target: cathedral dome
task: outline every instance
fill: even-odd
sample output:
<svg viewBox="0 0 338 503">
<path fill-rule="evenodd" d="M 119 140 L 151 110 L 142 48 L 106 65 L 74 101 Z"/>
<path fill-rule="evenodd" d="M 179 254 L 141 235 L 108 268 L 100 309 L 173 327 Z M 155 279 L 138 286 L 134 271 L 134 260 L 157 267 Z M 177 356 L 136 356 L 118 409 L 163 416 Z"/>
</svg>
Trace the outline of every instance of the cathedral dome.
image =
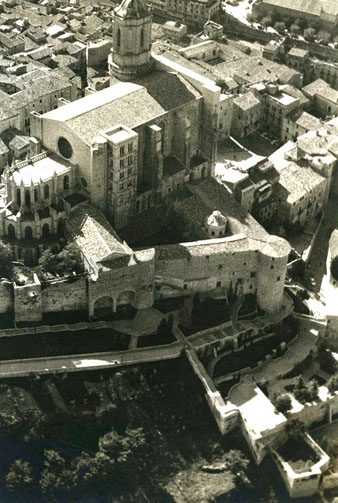
<svg viewBox="0 0 338 503">
<path fill-rule="evenodd" d="M 114 11 L 115 14 L 122 18 L 141 18 L 149 15 L 151 8 L 145 4 L 143 0 L 123 0 L 121 3 Z"/>
</svg>

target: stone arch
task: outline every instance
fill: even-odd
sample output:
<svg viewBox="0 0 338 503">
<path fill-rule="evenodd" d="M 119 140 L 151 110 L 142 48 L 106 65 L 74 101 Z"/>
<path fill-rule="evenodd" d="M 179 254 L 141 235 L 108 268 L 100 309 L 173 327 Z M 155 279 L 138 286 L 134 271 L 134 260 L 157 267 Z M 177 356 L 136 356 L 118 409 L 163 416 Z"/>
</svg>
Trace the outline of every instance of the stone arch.
<svg viewBox="0 0 338 503">
<path fill-rule="evenodd" d="M 42 229 L 42 237 L 44 238 L 48 238 L 50 233 L 49 227 L 48 223 L 44 223 L 46 224 L 43 224 Z"/>
<path fill-rule="evenodd" d="M 69 188 L 70 185 L 69 180 L 69 176 L 67 175 L 65 175 L 63 179 L 63 186 L 64 190 L 70 189 Z"/>
<path fill-rule="evenodd" d="M 31 226 L 26 226 L 24 232 L 24 236 L 26 240 L 30 240 L 33 239 L 33 231 Z"/>
<path fill-rule="evenodd" d="M 15 227 L 11 224 L 9 224 L 7 229 L 7 233 L 9 238 L 16 238 L 16 234 Z"/>
<path fill-rule="evenodd" d="M 133 302 L 135 298 L 136 295 L 134 290 L 125 290 L 125 291 L 120 293 L 117 298 L 117 304 L 129 304 Z"/>
<path fill-rule="evenodd" d="M 103 296 L 97 299 L 96 299 L 93 305 L 93 311 L 95 316 L 102 316 L 113 313 L 113 301 L 112 297 L 108 296 Z"/>
<path fill-rule="evenodd" d="M 44 187 L 44 198 L 47 199 L 48 199 L 50 195 L 50 191 L 49 186 L 47 183 Z"/>
</svg>

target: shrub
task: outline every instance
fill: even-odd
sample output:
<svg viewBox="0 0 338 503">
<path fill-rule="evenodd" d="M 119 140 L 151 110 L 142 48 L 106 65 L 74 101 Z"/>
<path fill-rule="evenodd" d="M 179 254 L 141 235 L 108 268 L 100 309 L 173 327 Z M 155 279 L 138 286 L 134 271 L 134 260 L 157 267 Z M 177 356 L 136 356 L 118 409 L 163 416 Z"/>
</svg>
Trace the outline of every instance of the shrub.
<svg viewBox="0 0 338 503">
<path fill-rule="evenodd" d="M 301 30 L 299 25 L 294 23 L 290 26 L 290 32 L 295 35 L 296 35 L 300 34 Z"/>
<path fill-rule="evenodd" d="M 274 397 L 273 402 L 273 403 L 275 407 L 279 412 L 284 413 L 288 412 L 291 408 L 292 406 L 292 402 L 290 396 L 286 394 L 282 394 L 284 395 L 278 395 Z"/>
<path fill-rule="evenodd" d="M 266 27 L 271 26 L 273 22 L 271 16 L 266 16 L 262 18 L 261 23 L 264 27 Z"/>
<path fill-rule="evenodd" d="M 53 275 L 58 274 L 61 276 L 72 274 L 72 272 L 79 273 L 83 272 L 83 263 L 81 254 L 79 249 L 75 243 L 69 243 L 64 247 L 62 251 L 58 252 L 48 248 L 42 254 L 38 261 L 40 268 L 41 266 L 42 273 L 49 273 Z"/>
<path fill-rule="evenodd" d="M 283 21 L 279 21 L 275 23 L 274 27 L 277 31 L 282 32 L 284 32 L 286 28 L 286 26 L 284 22 Z"/>
<path fill-rule="evenodd" d="M 9 279 L 11 279 L 13 270 L 12 259 L 12 252 L 10 246 L 0 241 L 0 277 L 5 277 Z"/>
<path fill-rule="evenodd" d="M 313 41 L 316 34 L 316 32 L 314 28 L 308 28 L 304 30 L 304 38 L 309 41 Z"/>
<path fill-rule="evenodd" d="M 331 38 L 331 34 L 328 32 L 324 30 L 320 30 L 317 35 L 318 39 L 320 39 L 326 44 L 330 42 Z"/>
</svg>

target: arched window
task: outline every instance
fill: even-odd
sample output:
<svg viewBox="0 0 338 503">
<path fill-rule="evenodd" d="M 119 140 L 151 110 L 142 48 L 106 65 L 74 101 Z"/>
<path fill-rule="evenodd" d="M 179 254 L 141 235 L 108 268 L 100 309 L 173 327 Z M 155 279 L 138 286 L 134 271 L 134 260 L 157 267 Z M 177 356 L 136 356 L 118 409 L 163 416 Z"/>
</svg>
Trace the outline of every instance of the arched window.
<svg viewBox="0 0 338 503">
<path fill-rule="evenodd" d="M 17 189 L 17 201 L 18 205 L 21 205 L 21 193 L 20 189 Z"/>
<path fill-rule="evenodd" d="M 34 201 L 37 202 L 39 198 L 39 193 L 37 188 L 35 188 L 34 191 Z"/>
<path fill-rule="evenodd" d="M 70 189 L 69 188 L 69 176 L 67 175 L 65 175 L 63 179 L 63 184 L 64 190 Z"/>
<path fill-rule="evenodd" d="M 13 238 L 17 237 L 16 236 L 15 229 L 13 225 L 9 223 L 7 231 L 8 237 Z"/>
<path fill-rule="evenodd" d="M 63 233 L 63 223 L 62 219 L 59 219 L 57 225 L 57 233 L 58 235 L 62 235 Z"/>
<path fill-rule="evenodd" d="M 48 238 L 49 236 L 49 226 L 46 222 L 42 227 L 42 237 L 44 238 Z"/>
<path fill-rule="evenodd" d="M 28 207 L 30 204 L 31 200 L 30 196 L 30 192 L 31 191 L 27 190 L 25 192 L 25 203 Z"/>
<path fill-rule="evenodd" d="M 144 45 L 144 28 L 141 29 L 140 38 L 140 46 L 143 47 Z"/>
<path fill-rule="evenodd" d="M 120 28 L 118 28 L 117 33 L 117 47 L 120 47 L 121 43 L 121 33 Z"/>
<path fill-rule="evenodd" d="M 49 198 L 50 191 L 49 190 L 49 185 L 45 185 L 44 188 L 44 198 L 47 199 Z"/>
<path fill-rule="evenodd" d="M 25 229 L 25 239 L 27 240 L 31 240 L 33 237 L 33 232 L 31 227 L 29 226 L 28 225 Z"/>
</svg>

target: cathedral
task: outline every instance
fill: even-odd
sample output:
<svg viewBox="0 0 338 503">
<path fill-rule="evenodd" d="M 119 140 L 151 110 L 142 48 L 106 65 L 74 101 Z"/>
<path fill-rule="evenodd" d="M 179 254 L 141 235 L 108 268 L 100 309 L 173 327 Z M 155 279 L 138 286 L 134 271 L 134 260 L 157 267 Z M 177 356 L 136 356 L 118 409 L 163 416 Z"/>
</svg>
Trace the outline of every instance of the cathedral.
<svg viewBox="0 0 338 503">
<path fill-rule="evenodd" d="M 111 86 L 70 103 L 63 102 L 60 107 L 45 114 L 31 113 L 31 135 L 38 146 L 30 157 L 5 169 L 2 178 L 5 193 L 0 202 L 0 237 L 11 244 L 15 258 L 34 266 L 43 250 L 55 243 L 61 234 L 77 243 L 81 251 L 88 277 L 75 296 L 75 284 L 64 284 L 62 294 L 48 293 L 48 288 L 34 283 L 35 303 L 30 312 L 31 320 L 40 320 L 43 312 L 86 308 L 91 317 L 100 308 L 110 308 L 115 312 L 121 305 L 130 304 L 137 309 L 150 308 L 157 299 L 175 296 L 191 296 L 197 292 L 226 299 L 230 289 L 242 295 L 256 294 L 260 308 L 268 312 L 281 310 L 289 245 L 283 239 L 271 236 L 249 215 L 244 215 L 241 207 L 212 176 L 220 122 L 224 108 L 225 96 L 213 82 L 162 56 L 152 54 L 151 47 L 152 10 L 141 0 L 124 0 L 114 11 L 113 46 L 108 62 Z M 199 229 L 200 241 L 134 251 L 115 233 L 130 224 L 149 208 L 159 207 L 170 194 L 174 196 L 184 186 L 188 198 L 186 208 L 191 225 Z M 27 309 L 17 300 L 16 320 L 27 319 Z"/>
</svg>

